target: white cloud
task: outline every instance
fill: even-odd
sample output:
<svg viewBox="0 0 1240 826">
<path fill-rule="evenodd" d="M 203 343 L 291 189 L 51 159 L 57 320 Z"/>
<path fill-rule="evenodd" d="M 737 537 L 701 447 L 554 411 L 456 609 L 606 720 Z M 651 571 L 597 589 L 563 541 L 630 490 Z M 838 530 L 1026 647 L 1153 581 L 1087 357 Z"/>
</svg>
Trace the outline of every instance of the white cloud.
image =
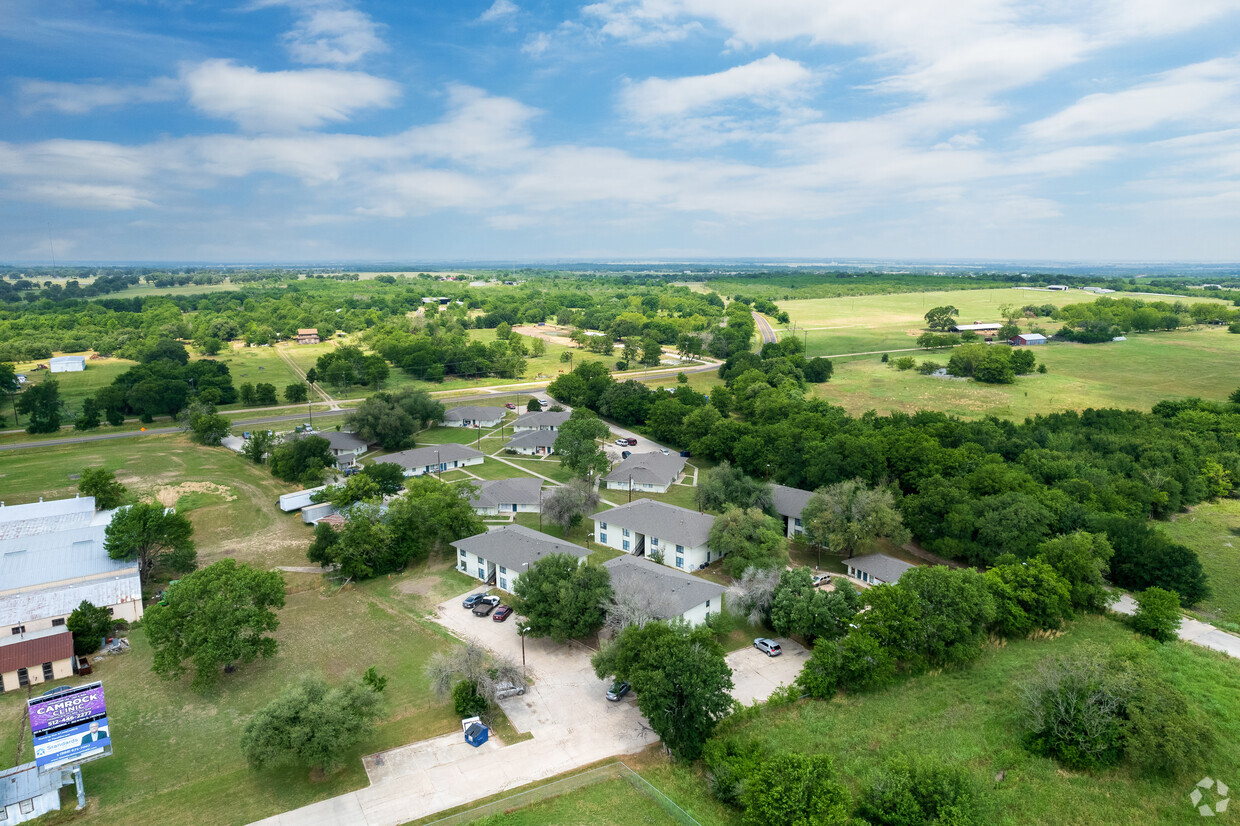
<svg viewBox="0 0 1240 826">
<path fill-rule="evenodd" d="M 772 55 L 713 74 L 670 79 L 652 78 L 629 84 L 621 96 L 622 105 L 634 116 L 659 118 L 679 116 L 689 112 L 712 108 L 720 104 L 742 99 L 763 106 L 775 106 L 796 97 L 812 79 L 812 73 L 801 63 Z"/>
<path fill-rule="evenodd" d="M 157 78 L 145 84 L 115 85 L 100 83 L 78 83 L 31 80 L 21 83 L 19 90 L 23 100 L 22 107 L 25 112 L 49 110 L 67 114 L 85 114 L 97 108 L 171 101 L 176 99 L 180 92 L 180 84 L 173 78 Z"/>
<path fill-rule="evenodd" d="M 519 7 L 510 0 L 495 0 L 495 2 L 485 11 L 479 17 L 480 22 L 488 23 L 500 21 L 514 15 L 519 11 Z"/>
<path fill-rule="evenodd" d="M 682 40 L 702 28 L 698 21 L 680 21 L 675 0 L 642 0 L 638 3 L 627 0 L 604 0 L 582 7 L 582 17 L 597 27 L 601 35 L 638 44 L 661 44 Z"/>
<path fill-rule="evenodd" d="M 144 207 L 155 207 L 154 203 L 143 197 L 135 188 L 119 185 L 103 185 L 74 183 L 61 181 L 28 183 L 15 193 L 31 201 L 72 209 L 84 209 L 106 211 L 121 211 Z"/>
<path fill-rule="evenodd" d="M 275 6 L 287 6 L 298 16 L 294 27 L 283 36 L 284 43 L 293 59 L 303 63 L 345 65 L 356 63 L 368 55 L 386 50 L 386 45 L 379 36 L 379 25 L 370 17 L 342 0 L 256 0 L 251 7 L 260 8 Z"/>
<path fill-rule="evenodd" d="M 347 120 L 357 110 L 391 106 L 400 94 L 399 86 L 391 81 L 363 73 L 323 69 L 263 72 L 225 60 L 211 60 L 182 68 L 182 78 L 188 90 L 191 104 L 207 115 L 233 120 L 246 130 L 280 132 L 316 127 L 328 122 Z"/>
<path fill-rule="evenodd" d="M 528 38 L 522 46 L 521 51 L 528 56 L 535 58 L 541 58 L 550 48 L 552 44 L 552 38 L 550 34 L 546 32 L 538 32 Z"/>
<path fill-rule="evenodd" d="M 1035 140 L 1062 141 L 1140 132 L 1169 123 L 1189 121 L 1236 123 L 1240 120 L 1240 59 L 1226 57 L 1182 67 L 1162 74 L 1153 80 L 1119 92 L 1092 94 L 1051 116 L 1026 126 L 1026 133 Z"/>
</svg>

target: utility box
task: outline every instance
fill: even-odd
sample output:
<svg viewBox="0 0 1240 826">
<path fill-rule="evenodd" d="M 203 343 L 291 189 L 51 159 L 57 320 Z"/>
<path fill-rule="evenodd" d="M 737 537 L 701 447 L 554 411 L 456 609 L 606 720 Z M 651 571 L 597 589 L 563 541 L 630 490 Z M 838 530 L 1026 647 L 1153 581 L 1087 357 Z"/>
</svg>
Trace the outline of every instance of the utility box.
<svg viewBox="0 0 1240 826">
<path fill-rule="evenodd" d="M 489 739 L 489 729 L 481 721 L 479 717 L 473 717 L 462 720 L 465 741 L 472 746 L 479 747 Z"/>
</svg>

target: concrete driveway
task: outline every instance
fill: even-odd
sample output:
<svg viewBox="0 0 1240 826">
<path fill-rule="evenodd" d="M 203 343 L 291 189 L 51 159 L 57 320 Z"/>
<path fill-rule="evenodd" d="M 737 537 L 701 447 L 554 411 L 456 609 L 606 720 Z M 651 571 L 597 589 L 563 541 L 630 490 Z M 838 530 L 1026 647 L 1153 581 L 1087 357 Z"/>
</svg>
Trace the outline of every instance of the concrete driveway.
<svg viewBox="0 0 1240 826">
<path fill-rule="evenodd" d="M 1218 651 L 1240 659 L 1240 637 L 1226 632 L 1211 625 L 1182 615 L 1178 636 L 1181 640 Z M 1118 613 L 1129 615 L 1135 614 L 1137 610 L 1137 602 L 1127 593 L 1121 595 L 1118 601 L 1110 608 Z"/>
<path fill-rule="evenodd" d="M 765 701 L 779 687 L 793 684 L 811 654 L 805 647 L 791 640 L 776 638 L 783 652 L 779 657 L 769 657 L 751 646 L 728 654 L 726 659 L 733 672 L 734 687 L 731 693 L 733 697 L 747 706 L 757 700 Z"/>
</svg>

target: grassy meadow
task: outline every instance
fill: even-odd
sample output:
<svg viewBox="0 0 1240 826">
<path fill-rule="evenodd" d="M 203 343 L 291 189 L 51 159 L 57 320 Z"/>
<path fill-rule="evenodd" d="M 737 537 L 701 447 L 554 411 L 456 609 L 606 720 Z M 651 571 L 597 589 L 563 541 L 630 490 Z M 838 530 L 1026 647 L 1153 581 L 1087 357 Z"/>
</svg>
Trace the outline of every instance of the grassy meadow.
<svg viewBox="0 0 1240 826">
<path fill-rule="evenodd" d="M 1212 591 L 1211 595 L 1196 606 L 1194 611 L 1208 621 L 1240 624 L 1240 545 L 1240 500 L 1227 499 L 1212 503 L 1202 504 L 1185 513 L 1176 515 L 1172 521 L 1157 525 L 1173 539 L 1191 548 L 1197 553 L 1210 580 Z"/>
</svg>

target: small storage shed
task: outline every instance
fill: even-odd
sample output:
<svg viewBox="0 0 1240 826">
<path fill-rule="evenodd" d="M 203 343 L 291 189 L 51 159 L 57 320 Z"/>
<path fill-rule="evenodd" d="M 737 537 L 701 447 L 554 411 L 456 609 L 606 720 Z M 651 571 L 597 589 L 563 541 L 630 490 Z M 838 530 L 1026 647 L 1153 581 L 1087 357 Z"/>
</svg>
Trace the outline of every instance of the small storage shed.
<svg viewBox="0 0 1240 826">
<path fill-rule="evenodd" d="M 86 370 L 86 357 L 78 355 L 76 356 L 64 356 L 51 358 L 49 361 L 50 373 L 77 372 Z"/>
</svg>

